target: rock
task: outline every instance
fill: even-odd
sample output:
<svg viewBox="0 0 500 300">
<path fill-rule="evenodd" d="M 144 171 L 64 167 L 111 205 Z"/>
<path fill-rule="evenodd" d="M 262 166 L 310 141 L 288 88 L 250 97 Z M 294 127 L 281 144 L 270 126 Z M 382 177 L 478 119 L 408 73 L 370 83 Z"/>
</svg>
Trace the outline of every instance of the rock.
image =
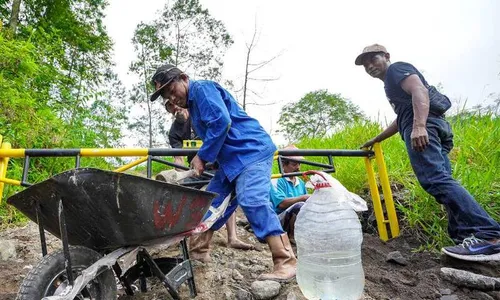
<svg viewBox="0 0 500 300">
<path fill-rule="evenodd" d="M 460 286 L 487 291 L 491 291 L 496 289 L 500 289 L 500 278 L 495 278 L 477 274 L 471 272 L 450 268 L 441 268 L 441 272 L 444 278 L 448 280 L 455 285 Z"/>
<path fill-rule="evenodd" d="M 233 300 L 235 298 L 233 292 L 231 290 L 227 289 L 224 292 L 225 299 L 228 300 Z"/>
<path fill-rule="evenodd" d="M 247 291 L 242 289 L 238 289 L 236 292 L 236 299 L 239 300 L 252 300 L 252 295 L 251 293 Z"/>
<path fill-rule="evenodd" d="M 459 298 L 455 295 L 446 295 L 444 296 L 443 296 L 439 299 L 442 300 L 459 300 Z"/>
<path fill-rule="evenodd" d="M 486 300 L 496 300 L 493 297 L 486 293 L 481 291 L 475 291 L 474 294 L 475 299 Z"/>
<path fill-rule="evenodd" d="M 237 263 L 236 266 L 236 268 L 240 270 L 244 270 L 248 269 L 248 267 L 241 263 Z"/>
<path fill-rule="evenodd" d="M 248 269 L 253 273 L 258 273 L 256 274 L 262 273 L 268 270 L 269 269 L 265 266 L 261 265 L 253 265 Z"/>
<path fill-rule="evenodd" d="M 256 299 L 260 300 L 269 299 L 278 295 L 280 291 L 281 286 L 280 283 L 274 281 L 268 280 L 264 280 L 266 281 L 254 281 L 251 285 L 252 294 L 254 295 Z"/>
<path fill-rule="evenodd" d="M 5 261 L 10 259 L 14 259 L 17 257 L 16 246 L 16 242 L 12 240 L 0 240 L 0 259 L 1 261 Z"/>
<path fill-rule="evenodd" d="M 388 262 L 395 263 L 400 265 L 405 266 L 409 263 L 408 262 L 402 255 L 399 251 L 394 251 L 392 252 L 391 252 L 387 255 L 386 260 Z"/>
<path fill-rule="evenodd" d="M 286 300 L 296 300 L 297 298 L 296 294 L 292 291 L 288 293 L 287 296 Z"/>
<path fill-rule="evenodd" d="M 238 219 L 236 222 L 237 226 L 242 227 L 249 226 L 249 223 L 247 219 Z"/>
<path fill-rule="evenodd" d="M 451 295 L 452 293 L 451 289 L 440 289 L 439 292 L 441 295 Z"/>
<path fill-rule="evenodd" d="M 234 269 L 233 268 L 232 277 L 232 278 L 239 281 L 239 280 L 243 280 L 244 278 L 244 277 L 238 270 Z"/>
</svg>

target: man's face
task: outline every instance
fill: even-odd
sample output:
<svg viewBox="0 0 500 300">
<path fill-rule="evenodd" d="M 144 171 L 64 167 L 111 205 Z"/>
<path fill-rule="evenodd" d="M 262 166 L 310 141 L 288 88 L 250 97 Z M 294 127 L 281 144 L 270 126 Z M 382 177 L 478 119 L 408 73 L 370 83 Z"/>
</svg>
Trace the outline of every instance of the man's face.
<svg viewBox="0 0 500 300">
<path fill-rule="evenodd" d="M 184 108 L 188 107 L 187 106 L 187 94 L 188 92 L 187 87 L 187 83 L 185 79 L 181 78 L 180 80 L 175 80 L 170 83 L 162 89 L 161 95 L 164 99 L 168 99 L 171 104 Z"/>
<path fill-rule="evenodd" d="M 296 162 L 289 161 L 283 165 L 283 169 L 285 173 L 301 172 L 300 171 L 300 163 Z"/>
<path fill-rule="evenodd" d="M 166 110 L 173 115 L 176 119 L 178 121 L 182 123 L 184 123 L 189 117 L 189 113 L 187 109 L 179 107 L 179 106 L 173 104 L 169 101 L 167 101 L 165 105 Z"/>
<path fill-rule="evenodd" d="M 383 79 L 388 68 L 389 54 L 379 53 L 370 53 L 372 54 L 365 55 L 362 62 L 366 72 L 371 76 L 375 78 Z"/>
</svg>

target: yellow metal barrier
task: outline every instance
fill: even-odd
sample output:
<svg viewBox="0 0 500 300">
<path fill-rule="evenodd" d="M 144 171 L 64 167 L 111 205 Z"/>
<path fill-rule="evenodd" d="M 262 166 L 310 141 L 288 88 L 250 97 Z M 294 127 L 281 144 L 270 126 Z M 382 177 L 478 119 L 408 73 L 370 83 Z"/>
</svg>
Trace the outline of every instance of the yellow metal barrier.
<svg viewBox="0 0 500 300">
<path fill-rule="evenodd" d="M 146 156 L 132 162 L 114 170 L 114 172 L 123 172 L 146 161 L 147 160 L 147 156 Z"/>
<path fill-rule="evenodd" d="M 387 171 L 381 145 L 377 142 L 374 146 L 374 157 L 369 157 L 363 156 L 365 161 L 366 170 L 368 177 L 368 181 L 373 202 L 373 207 L 377 223 L 378 232 L 381 239 L 386 241 L 390 238 L 396 237 L 400 234 L 397 216 L 391 190 Z M 66 154 L 58 156 L 68 156 L 109 157 L 132 156 L 140 156 L 141 158 L 118 168 L 113 171 L 118 172 L 123 172 L 148 160 L 149 149 L 145 148 L 127 149 L 56 149 L 48 151 L 57 151 Z M 6 183 L 18 186 L 24 184 L 20 181 L 12 179 L 6 178 L 8 164 L 9 158 L 21 158 L 26 156 L 26 149 L 11 149 L 10 143 L 2 142 L 2 136 L 0 135 L 0 202 L 1 204 L 4 185 Z M 382 204 L 375 174 L 371 160 L 375 160 L 379 174 L 379 179 L 384 197 L 384 203 Z M 191 140 L 185 140 L 183 143 L 183 148 L 199 148 L 201 145 L 201 141 Z M 37 156 L 44 156 L 46 150 L 40 149 L 29 149 L 27 153 Z M 271 174 L 272 179 L 283 177 L 283 174 Z M 278 159 L 278 150 L 273 158 Z M 390 231 L 389 233 L 387 225 L 389 225 Z M 35 155 L 33 151 L 38 151 Z M 344 154 L 342 156 L 350 156 Z"/>
<path fill-rule="evenodd" d="M 16 181 L 5 178 L 7 170 L 9 158 L 8 156 L 6 157 L 0 157 L 0 204 L 3 197 L 3 191 L 5 182 L 6 183 L 18 185 L 16 184 L 17 182 Z M 3 142 L 3 138 L 0 134 L 0 149 L 3 150 L 7 150 L 11 148 L 11 144 L 6 142 Z"/>
<path fill-rule="evenodd" d="M 397 216 L 390 186 L 387 170 L 380 142 L 373 145 L 375 154 L 373 158 L 365 157 L 365 163 L 373 204 L 374 211 L 376 218 L 379 234 L 382 240 L 386 241 L 390 238 L 394 238 L 400 235 L 400 231 Z M 372 166 L 371 159 L 375 159 L 379 173 L 379 178 L 384 198 L 384 204 L 387 215 L 387 218 L 384 214 L 382 202 L 380 196 L 374 171 Z M 389 224 L 390 232 L 391 236 L 388 235 L 387 228 L 387 224 Z"/>
</svg>

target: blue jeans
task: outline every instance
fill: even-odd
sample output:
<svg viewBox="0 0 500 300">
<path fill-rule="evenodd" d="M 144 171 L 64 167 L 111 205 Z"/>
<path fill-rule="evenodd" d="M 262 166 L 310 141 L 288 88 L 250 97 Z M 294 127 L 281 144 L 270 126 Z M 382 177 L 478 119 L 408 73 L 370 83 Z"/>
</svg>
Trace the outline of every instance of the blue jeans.
<svg viewBox="0 0 500 300">
<path fill-rule="evenodd" d="M 212 206 L 218 207 L 229 194 L 236 190 L 236 198 L 230 202 L 223 216 L 217 220 L 211 228 L 211 230 L 218 230 L 224 225 L 236 209 L 238 205 L 240 205 L 248 220 L 257 238 L 262 241 L 268 236 L 273 236 L 280 235 L 284 233 L 277 215 L 269 205 L 270 180 L 273 158 L 272 156 L 261 161 L 248 166 L 231 182 L 224 176 L 221 170 L 217 171 L 207 187 L 207 191 L 215 192 L 219 195 L 212 201 Z M 209 211 L 205 217 L 209 217 Z"/>
<path fill-rule="evenodd" d="M 465 188 L 452 178 L 451 166 L 448 158 L 448 154 L 453 147 L 453 135 L 449 123 L 443 118 L 429 117 L 427 121 L 427 129 L 430 143 L 423 152 L 417 152 L 412 149 L 411 144 L 411 136 L 412 126 L 408 124 L 403 130 L 402 135 L 404 138 L 412 167 L 421 186 L 441 204 L 445 207 L 448 217 L 448 232 L 451 238 L 457 243 L 461 243 L 464 238 L 468 237 L 472 234 L 479 238 L 488 240 L 498 238 L 500 238 L 500 224 L 491 218 L 481 206 L 476 201 Z"/>
</svg>

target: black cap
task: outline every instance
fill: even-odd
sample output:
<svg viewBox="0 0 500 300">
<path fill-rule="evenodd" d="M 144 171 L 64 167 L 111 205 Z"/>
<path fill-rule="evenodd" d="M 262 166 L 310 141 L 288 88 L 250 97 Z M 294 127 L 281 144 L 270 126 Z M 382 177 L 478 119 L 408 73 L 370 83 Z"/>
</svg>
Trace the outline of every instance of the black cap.
<svg viewBox="0 0 500 300">
<path fill-rule="evenodd" d="M 151 83 L 155 89 L 155 92 L 150 96 L 150 101 L 155 101 L 160 95 L 163 88 L 171 82 L 175 78 L 182 74 L 182 71 L 173 65 L 169 64 L 164 64 L 158 68 L 152 78 Z"/>
</svg>

